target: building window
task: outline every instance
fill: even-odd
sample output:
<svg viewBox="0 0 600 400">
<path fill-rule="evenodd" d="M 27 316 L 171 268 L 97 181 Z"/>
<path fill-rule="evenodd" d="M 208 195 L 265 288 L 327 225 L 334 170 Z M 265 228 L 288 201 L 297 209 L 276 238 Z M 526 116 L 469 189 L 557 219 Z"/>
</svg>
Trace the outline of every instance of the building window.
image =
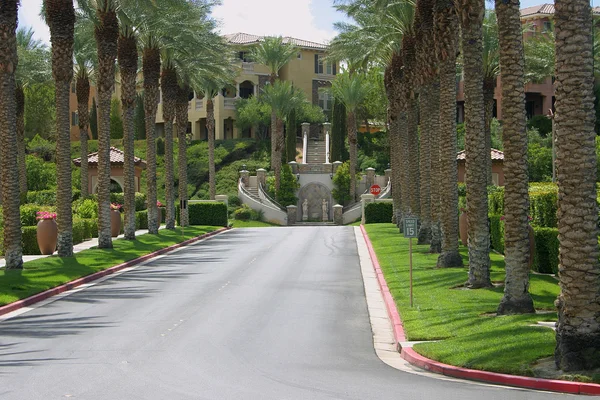
<svg viewBox="0 0 600 400">
<path fill-rule="evenodd" d="M 324 57 L 325 58 L 324 54 L 315 54 L 315 73 L 318 74 L 336 75 L 336 64 L 330 61 L 325 61 Z"/>
<path fill-rule="evenodd" d="M 543 24 L 543 31 L 544 33 L 551 32 L 552 30 L 552 25 L 550 21 L 544 21 Z"/>
<path fill-rule="evenodd" d="M 325 111 L 327 111 L 331 110 L 333 98 L 329 92 L 327 91 L 321 91 L 319 92 L 319 96 L 318 105 Z"/>
<path fill-rule="evenodd" d="M 297 59 L 302 59 L 302 53 L 300 52 L 298 52 L 297 57 Z"/>
<path fill-rule="evenodd" d="M 78 124 L 78 116 L 77 112 L 72 112 L 71 119 L 72 123 L 71 121 L 72 126 L 77 126 Z"/>
</svg>

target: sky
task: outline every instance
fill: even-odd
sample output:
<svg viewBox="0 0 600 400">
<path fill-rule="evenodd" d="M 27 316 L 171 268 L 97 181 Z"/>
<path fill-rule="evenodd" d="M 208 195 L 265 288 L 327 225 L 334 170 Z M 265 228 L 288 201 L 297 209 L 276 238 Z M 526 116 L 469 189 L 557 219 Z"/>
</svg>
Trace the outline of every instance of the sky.
<svg viewBox="0 0 600 400">
<path fill-rule="evenodd" d="M 219 31 L 223 34 L 241 32 L 260 35 L 273 35 L 290 36 L 301 39 L 322 43 L 326 43 L 334 37 L 336 33 L 333 27 L 333 23 L 344 19 L 344 15 L 333 8 L 333 0 L 222 0 L 222 5 L 213 8 L 213 16 L 220 21 Z M 35 32 L 35 37 L 49 44 L 49 32 L 47 26 L 39 17 L 42 0 L 22 0 L 19 12 L 19 26 L 31 26 Z M 521 8 L 543 4 L 545 0 L 521 0 Z M 489 8 L 493 8 L 493 1 L 487 0 L 485 5 Z M 594 6 L 600 5 L 600 0 L 591 0 Z"/>
</svg>

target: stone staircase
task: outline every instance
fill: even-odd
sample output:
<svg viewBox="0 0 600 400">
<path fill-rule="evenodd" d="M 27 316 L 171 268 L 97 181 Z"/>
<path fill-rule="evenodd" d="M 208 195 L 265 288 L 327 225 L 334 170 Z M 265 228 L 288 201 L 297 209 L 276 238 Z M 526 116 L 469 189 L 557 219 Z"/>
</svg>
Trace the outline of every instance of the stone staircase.
<svg viewBox="0 0 600 400">
<path fill-rule="evenodd" d="M 325 141 L 319 141 L 310 139 L 307 144 L 307 154 L 305 162 L 308 164 L 322 164 L 326 162 L 326 145 Z"/>
<path fill-rule="evenodd" d="M 246 187 L 246 189 L 252 197 L 256 200 L 260 202 L 260 198 L 258 192 L 258 187 Z"/>
</svg>

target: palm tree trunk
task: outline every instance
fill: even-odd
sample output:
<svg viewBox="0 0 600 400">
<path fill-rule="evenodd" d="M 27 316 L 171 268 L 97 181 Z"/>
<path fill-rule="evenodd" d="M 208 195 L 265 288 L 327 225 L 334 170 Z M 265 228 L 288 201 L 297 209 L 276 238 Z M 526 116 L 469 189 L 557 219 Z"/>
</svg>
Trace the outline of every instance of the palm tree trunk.
<svg viewBox="0 0 600 400">
<path fill-rule="evenodd" d="M 210 200 L 215 200 L 216 192 L 216 184 L 215 175 L 216 175 L 214 154 L 215 150 L 215 142 L 214 119 L 214 104 L 212 99 L 207 99 L 207 126 L 209 126 L 208 122 L 210 119 L 210 126 L 208 130 L 208 145 L 209 167 L 209 192 Z"/>
<path fill-rule="evenodd" d="M 456 157 L 457 151 L 456 128 L 456 55 L 458 44 L 458 18 L 455 12 L 454 0 L 437 0 L 435 12 L 435 36 L 437 52 L 439 63 L 440 85 L 440 185 L 442 241 L 442 250 L 437 262 L 437 267 L 462 267 L 463 263 L 458 250 L 458 205 L 457 166 Z"/>
<path fill-rule="evenodd" d="M 492 176 L 491 142 L 491 122 L 493 118 L 494 100 L 494 94 L 496 78 L 491 78 L 484 78 L 483 87 L 484 108 L 485 122 L 484 130 L 485 134 L 486 167 L 487 182 L 487 186 L 493 185 Z"/>
<path fill-rule="evenodd" d="M 275 191 L 279 191 L 280 180 L 277 178 L 280 177 L 281 161 L 281 155 L 277 153 L 278 147 L 277 118 L 276 112 L 272 110 L 271 117 L 271 168 L 274 172 L 275 178 Z"/>
<path fill-rule="evenodd" d="M 19 181 L 21 197 L 27 195 L 27 176 L 26 172 L 25 149 L 24 120 L 24 113 L 25 101 L 23 87 L 17 84 L 16 91 L 16 105 L 17 109 L 16 113 L 17 121 L 17 135 L 18 159 Z"/>
<path fill-rule="evenodd" d="M 350 167 L 350 200 L 351 204 L 356 202 L 356 180 L 357 158 L 357 134 L 356 119 L 354 110 L 347 110 L 347 128 L 349 145 Z"/>
<path fill-rule="evenodd" d="M 440 108 L 440 85 L 439 78 L 436 77 L 431 87 L 431 98 L 427 114 L 430 115 L 431 123 L 430 146 L 430 159 L 431 163 L 430 176 L 431 220 L 431 232 L 430 253 L 441 253 L 441 229 L 440 225 L 441 215 L 441 199 L 439 185 L 441 180 L 440 165 L 440 120 L 439 116 Z"/>
<path fill-rule="evenodd" d="M 529 241 L 528 218 L 529 207 L 526 120 L 524 84 L 524 60 L 519 5 L 498 0 L 496 4 L 498 27 L 503 103 L 503 139 L 505 155 L 504 164 L 505 189 L 504 193 L 505 209 L 505 253 L 506 274 L 504 295 L 498 307 L 497 314 L 535 313 L 532 299 L 528 292 L 529 284 Z"/>
<path fill-rule="evenodd" d="M 432 90 L 431 89 L 431 84 L 427 83 L 421 87 L 419 98 L 420 113 L 421 117 L 419 145 L 420 157 L 419 156 L 420 190 L 420 210 L 421 222 L 418 240 L 418 244 L 430 244 L 431 240 L 431 188 L 430 190 L 431 158 L 430 154 L 431 148 L 431 117 L 430 110 Z"/>
<path fill-rule="evenodd" d="M 114 84 L 115 62 L 117 54 L 118 22 L 115 11 L 111 10 L 106 11 L 98 10 L 98 15 L 100 22 L 95 31 L 98 50 L 98 79 L 97 83 L 98 97 L 98 209 L 99 213 L 98 226 L 99 231 L 98 242 L 98 248 L 112 248 L 110 206 L 110 175 L 111 171 L 110 158 L 110 107 Z"/>
<path fill-rule="evenodd" d="M 186 136 L 188 117 L 188 103 L 187 96 L 189 91 L 187 87 L 179 87 L 176 108 L 177 134 L 178 138 L 178 166 L 179 184 L 178 186 L 180 203 L 187 201 L 187 186 L 188 182 L 187 175 L 187 151 Z M 189 226 L 188 212 L 188 208 L 180 208 L 180 226 Z"/>
<path fill-rule="evenodd" d="M 137 45 L 135 36 L 120 34 L 118 41 L 118 57 L 121 79 L 121 95 L 123 127 L 124 164 L 124 237 L 128 240 L 134 240 L 136 227 L 135 224 L 135 190 L 135 167 L 134 144 L 135 136 L 134 119 L 136 96 L 137 62 L 138 60 Z"/>
<path fill-rule="evenodd" d="M 592 40 L 592 14 L 588 0 L 557 0 L 555 4 L 556 54 L 556 112 L 555 116 L 557 176 L 558 188 L 559 272 L 561 292 L 556 303 L 558 307 L 555 360 L 558 368 L 565 371 L 600 368 L 600 268 L 599 261 L 596 192 L 596 159 L 594 142 L 595 138 L 594 128 L 595 116 L 594 110 Z"/>
<path fill-rule="evenodd" d="M 161 77 L 161 85 L 163 96 L 163 112 L 165 143 L 165 153 L 164 157 L 165 165 L 165 183 L 166 217 L 165 219 L 166 229 L 175 229 L 175 214 L 174 173 L 173 144 L 173 122 L 175 117 L 177 93 L 179 87 L 177 81 L 177 75 L 175 69 L 171 67 L 167 67 L 163 69 Z"/>
<path fill-rule="evenodd" d="M 70 145 L 70 110 L 69 103 L 71 82 L 73 74 L 73 48 L 75 15 L 73 0 L 46 0 L 46 16 L 51 35 L 52 49 L 52 70 L 55 83 L 56 118 L 56 139 L 57 189 L 58 256 L 63 257 L 68 257 L 73 255 L 72 195 Z"/>
<path fill-rule="evenodd" d="M 80 147 L 81 165 L 80 169 L 81 185 L 81 197 L 86 199 L 89 195 L 88 164 L 88 139 L 89 117 L 89 91 L 90 93 L 89 77 L 87 76 L 78 76 L 76 82 L 76 88 L 78 116 L 78 122 L 80 133 Z"/>
<path fill-rule="evenodd" d="M 281 118 L 276 118 L 276 157 L 275 180 L 276 192 L 278 192 L 280 187 L 281 177 L 282 161 L 284 146 L 284 120 Z"/>
<path fill-rule="evenodd" d="M 157 189 L 156 180 L 157 178 L 155 124 L 157 108 L 159 97 L 160 57 L 159 49 L 154 47 L 145 47 L 143 54 L 144 97 L 145 124 L 147 147 L 146 153 L 147 171 L 147 194 L 148 216 L 148 231 L 152 234 L 157 234 L 160 223 L 158 220 L 157 195 Z"/>
<path fill-rule="evenodd" d="M 406 102 L 407 127 L 406 130 L 406 146 L 405 150 L 406 158 L 405 162 L 408 179 L 407 185 L 409 202 L 409 211 L 411 215 L 420 216 L 419 181 L 419 148 L 418 125 L 418 102 L 415 91 L 416 83 L 416 37 L 412 34 L 403 35 L 402 41 L 404 60 L 405 76 L 403 80 L 403 89 L 405 94 Z"/>
<path fill-rule="evenodd" d="M 19 179 L 18 172 L 14 167 L 17 162 L 17 141 L 15 133 L 17 127 L 16 116 L 15 92 L 16 88 L 15 79 L 15 72 L 18 61 L 17 54 L 16 35 L 18 0 L 7 0 L 0 3 L 0 52 L 0 168 L 2 172 L 2 213 L 4 221 L 3 241 L 6 269 L 23 269 L 19 196 Z"/>
<path fill-rule="evenodd" d="M 487 193 L 487 165 L 486 158 L 490 157 L 489 151 L 486 153 L 485 123 L 483 89 L 483 19 L 485 11 L 485 5 L 484 0 L 459 0 L 458 12 L 460 16 L 462 39 L 465 103 L 465 127 L 466 183 L 467 191 L 466 195 L 467 205 L 468 231 L 469 273 L 467 286 L 471 288 L 480 288 L 492 286 L 490 276 L 488 204 Z"/>
</svg>

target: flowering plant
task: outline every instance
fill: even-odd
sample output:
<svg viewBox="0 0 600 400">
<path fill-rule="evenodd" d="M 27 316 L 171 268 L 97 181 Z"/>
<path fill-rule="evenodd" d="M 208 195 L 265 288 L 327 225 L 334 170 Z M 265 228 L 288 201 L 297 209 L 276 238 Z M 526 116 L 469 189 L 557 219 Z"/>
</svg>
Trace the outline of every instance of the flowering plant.
<svg viewBox="0 0 600 400">
<path fill-rule="evenodd" d="M 466 213 L 467 211 L 468 210 L 464 207 L 461 207 L 460 210 L 461 213 Z"/>
<path fill-rule="evenodd" d="M 38 211 L 36 214 L 36 220 L 52 220 L 56 219 L 56 213 L 47 211 Z"/>
<path fill-rule="evenodd" d="M 115 210 L 121 212 L 123 206 L 121 204 L 115 203 L 111 203 L 110 208 L 112 209 L 110 210 Z"/>
<path fill-rule="evenodd" d="M 157 207 L 164 207 L 164 204 L 157 200 Z"/>
</svg>

